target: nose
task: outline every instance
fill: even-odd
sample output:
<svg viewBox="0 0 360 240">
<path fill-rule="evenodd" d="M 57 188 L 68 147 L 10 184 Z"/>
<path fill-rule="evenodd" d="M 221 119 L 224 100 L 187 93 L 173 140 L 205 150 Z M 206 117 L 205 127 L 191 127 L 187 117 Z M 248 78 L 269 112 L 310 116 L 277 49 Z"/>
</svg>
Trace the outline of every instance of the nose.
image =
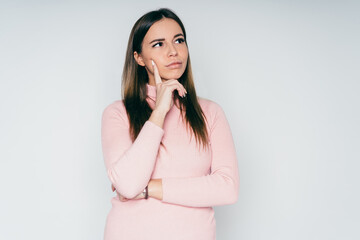
<svg viewBox="0 0 360 240">
<path fill-rule="evenodd" d="M 177 54 L 178 54 L 176 49 L 173 44 L 169 44 L 169 48 L 168 52 L 169 50 L 168 54 L 169 58 L 171 56 L 177 56 Z"/>
</svg>

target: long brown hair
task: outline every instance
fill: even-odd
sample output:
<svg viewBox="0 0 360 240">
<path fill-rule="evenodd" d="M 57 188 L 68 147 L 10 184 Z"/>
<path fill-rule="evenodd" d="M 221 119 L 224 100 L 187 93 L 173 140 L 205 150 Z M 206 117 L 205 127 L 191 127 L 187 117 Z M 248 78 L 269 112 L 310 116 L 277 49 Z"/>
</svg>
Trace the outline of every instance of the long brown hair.
<svg viewBox="0 0 360 240">
<path fill-rule="evenodd" d="M 151 26 L 156 22 L 164 18 L 169 18 L 175 20 L 180 26 L 184 35 L 185 42 L 187 45 L 186 36 L 186 31 L 181 21 L 175 13 L 169 9 L 165 8 L 161 8 L 147 13 L 137 20 L 133 27 L 129 37 L 128 44 L 122 78 L 122 95 L 130 124 L 130 134 L 134 142 L 144 124 L 150 117 L 152 110 L 146 100 L 147 94 L 147 90 L 148 76 L 145 67 L 138 65 L 134 58 L 134 51 L 140 54 L 142 49 L 142 43 L 145 36 Z M 178 80 L 187 90 L 187 94 L 185 98 L 181 98 L 175 90 L 174 93 L 174 99 L 179 101 L 181 114 L 185 112 L 186 127 L 189 131 L 189 125 L 195 136 L 196 144 L 201 143 L 204 147 L 208 147 L 208 134 L 205 122 L 206 118 L 201 108 L 197 98 L 191 69 L 190 54 L 187 60 L 187 66 L 183 74 Z"/>
</svg>

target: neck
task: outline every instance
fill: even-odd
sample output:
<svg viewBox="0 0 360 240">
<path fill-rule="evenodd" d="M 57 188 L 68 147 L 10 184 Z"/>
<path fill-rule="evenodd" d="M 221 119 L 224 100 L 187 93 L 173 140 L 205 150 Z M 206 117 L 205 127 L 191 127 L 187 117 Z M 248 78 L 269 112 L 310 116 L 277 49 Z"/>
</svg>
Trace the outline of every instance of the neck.
<svg viewBox="0 0 360 240">
<path fill-rule="evenodd" d="M 152 86 L 156 86 L 156 83 L 154 78 L 153 75 L 149 75 L 149 77 L 148 84 Z M 162 82 L 167 81 L 165 79 L 161 78 L 161 80 Z"/>
</svg>

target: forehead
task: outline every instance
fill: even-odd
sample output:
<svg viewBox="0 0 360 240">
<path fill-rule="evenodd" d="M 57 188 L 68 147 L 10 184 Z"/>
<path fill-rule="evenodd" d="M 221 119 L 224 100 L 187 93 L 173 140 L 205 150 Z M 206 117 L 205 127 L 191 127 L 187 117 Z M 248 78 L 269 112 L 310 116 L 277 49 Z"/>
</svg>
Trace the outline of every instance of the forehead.
<svg viewBox="0 0 360 240">
<path fill-rule="evenodd" d="M 173 38 L 176 34 L 180 33 L 184 34 L 180 26 L 175 20 L 167 18 L 163 18 L 152 25 L 146 34 L 144 38 L 145 41 L 152 40 L 158 38 Z"/>
</svg>

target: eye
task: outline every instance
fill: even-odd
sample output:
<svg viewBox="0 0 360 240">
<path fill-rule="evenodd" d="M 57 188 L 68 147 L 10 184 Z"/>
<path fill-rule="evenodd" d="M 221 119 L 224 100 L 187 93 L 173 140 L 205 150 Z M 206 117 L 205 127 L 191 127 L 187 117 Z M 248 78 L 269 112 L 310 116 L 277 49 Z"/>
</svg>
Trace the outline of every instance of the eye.
<svg viewBox="0 0 360 240">
<path fill-rule="evenodd" d="M 179 38 L 174 41 L 178 41 L 180 43 L 185 42 L 185 39 L 183 38 Z"/>
<path fill-rule="evenodd" d="M 157 42 L 157 43 L 152 46 L 152 47 L 156 47 L 157 45 L 162 46 L 164 44 L 161 42 Z"/>
</svg>

